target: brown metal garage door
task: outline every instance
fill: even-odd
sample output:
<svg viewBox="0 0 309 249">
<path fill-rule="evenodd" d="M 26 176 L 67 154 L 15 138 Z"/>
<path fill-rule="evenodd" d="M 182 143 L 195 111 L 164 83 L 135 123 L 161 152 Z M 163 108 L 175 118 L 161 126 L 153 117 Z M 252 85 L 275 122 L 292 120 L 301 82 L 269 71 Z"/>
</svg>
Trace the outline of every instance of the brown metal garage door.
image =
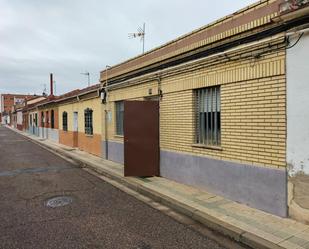
<svg viewBox="0 0 309 249">
<path fill-rule="evenodd" d="M 124 176 L 159 176 L 159 101 L 125 101 L 124 104 Z"/>
</svg>

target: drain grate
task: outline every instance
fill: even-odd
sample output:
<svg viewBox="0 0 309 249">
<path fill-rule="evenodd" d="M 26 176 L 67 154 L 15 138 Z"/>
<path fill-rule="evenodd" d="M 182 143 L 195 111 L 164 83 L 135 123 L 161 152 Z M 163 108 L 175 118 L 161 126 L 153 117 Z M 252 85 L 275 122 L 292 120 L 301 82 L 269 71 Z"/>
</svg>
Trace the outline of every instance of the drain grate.
<svg viewBox="0 0 309 249">
<path fill-rule="evenodd" d="M 73 202 L 73 198 L 68 196 L 57 196 L 59 197 L 54 197 L 46 201 L 46 206 L 48 207 L 55 208 L 60 207 L 71 204 Z"/>
</svg>

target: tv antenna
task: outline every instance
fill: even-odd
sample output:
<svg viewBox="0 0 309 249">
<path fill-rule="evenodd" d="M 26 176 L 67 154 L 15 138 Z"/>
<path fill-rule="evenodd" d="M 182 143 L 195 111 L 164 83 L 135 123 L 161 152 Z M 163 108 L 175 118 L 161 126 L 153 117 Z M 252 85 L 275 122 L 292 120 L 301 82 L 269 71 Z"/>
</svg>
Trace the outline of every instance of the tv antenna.
<svg viewBox="0 0 309 249">
<path fill-rule="evenodd" d="M 53 81 L 54 91 L 55 96 L 56 94 L 56 81 Z"/>
<path fill-rule="evenodd" d="M 88 77 L 88 88 L 90 85 L 90 73 L 87 71 L 83 73 L 79 73 L 83 75 L 84 75 Z"/>
<path fill-rule="evenodd" d="M 42 95 L 45 96 L 47 95 L 47 85 L 45 83 L 40 85 L 43 86 L 43 90 Z"/>
<path fill-rule="evenodd" d="M 140 27 L 138 28 L 136 33 L 129 33 L 128 35 L 129 39 L 138 38 L 140 38 L 140 40 L 142 43 L 142 52 L 144 55 L 145 45 L 145 23 L 143 23 L 143 27 Z"/>
</svg>

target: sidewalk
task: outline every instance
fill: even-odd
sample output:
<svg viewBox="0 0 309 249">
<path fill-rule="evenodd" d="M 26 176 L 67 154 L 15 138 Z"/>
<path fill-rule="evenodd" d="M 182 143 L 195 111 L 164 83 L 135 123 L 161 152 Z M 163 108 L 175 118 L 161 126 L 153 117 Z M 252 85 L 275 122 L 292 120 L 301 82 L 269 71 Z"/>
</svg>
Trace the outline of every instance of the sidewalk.
<svg viewBox="0 0 309 249">
<path fill-rule="evenodd" d="M 123 165 L 111 162 L 79 150 L 36 137 L 23 132 L 16 131 L 37 143 L 64 156 L 79 162 L 105 176 L 136 191 L 176 210 L 188 216 L 212 229 L 230 237 L 235 240 L 254 248 L 309 248 L 309 226 L 303 224 L 290 219 L 281 218 L 249 207 L 210 193 L 160 177 L 141 178 L 131 177 L 123 177 Z"/>
</svg>

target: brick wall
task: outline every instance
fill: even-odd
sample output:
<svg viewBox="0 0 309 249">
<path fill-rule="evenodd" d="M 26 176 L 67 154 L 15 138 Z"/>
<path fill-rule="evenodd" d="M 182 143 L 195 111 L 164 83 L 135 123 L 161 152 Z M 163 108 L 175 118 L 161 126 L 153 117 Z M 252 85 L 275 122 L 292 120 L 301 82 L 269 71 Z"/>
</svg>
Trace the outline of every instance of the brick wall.
<svg viewBox="0 0 309 249">
<path fill-rule="evenodd" d="M 73 147 L 77 147 L 80 149 L 95 155 L 100 156 L 101 154 L 101 136 L 102 126 L 101 119 L 102 121 L 101 110 L 101 102 L 100 98 L 93 98 L 85 100 L 79 102 L 65 103 L 60 103 L 57 111 L 58 115 L 59 129 L 59 139 L 60 143 Z M 84 110 L 88 108 L 93 109 L 93 135 L 85 134 Z M 68 118 L 67 123 L 68 127 L 68 131 L 63 131 L 63 123 L 62 116 L 63 112 L 67 112 Z M 78 113 L 78 132 L 74 130 L 73 119 L 73 115 L 74 111 Z"/>
<path fill-rule="evenodd" d="M 193 146 L 195 135 L 195 115 L 194 96 L 192 90 L 170 93 L 165 95 L 160 105 L 160 141 L 161 149 L 171 150 L 209 156 L 216 158 L 249 163 L 278 166 L 285 166 L 285 135 L 286 131 L 285 114 L 285 79 L 283 75 L 271 78 L 262 78 L 253 80 L 221 85 L 221 119 L 222 125 L 221 146 L 222 150 L 199 148 Z"/>
<path fill-rule="evenodd" d="M 182 73 L 175 72 L 162 78 L 161 87 L 163 95 L 160 105 L 160 145 L 161 149 L 207 156 L 215 158 L 261 165 L 279 167 L 285 167 L 286 108 L 285 63 L 285 50 L 274 51 L 261 55 L 258 59 L 249 58 L 240 60 L 228 60 L 218 64 L 218 59 L 212 61 L 209 65 Z M 222 138 L 220 150 L 194 147 L 195 127 L 195 103 L 193 91 L 199 88 L 221 84 L 221 104 Z M 120 89 L 111 90 L 109 98 L 111 102 L 108 107 L 112 111 L 113 117 L 109 125 L 109 140 L 122 141 L 121 137 L 115 136 L 115 118 L 114 101 L 125 99 L 141 99 L 148 94 L 148 89 L 152 88 L 154 93 L 158 91 L 158 84 L 155 80 L 147 83 L 131 86 Z M 283 37 L 279 37 L 275 42 L 280 42 Z M 243 54 L 243 50 L 241 49 L 236 53 Z M 269 46 L 269 42 L 263 45 Z M 203 60 L 197 63 L 202 64 Z M 254 53 L 255 49 L 250 52 Z"/>
<path fill-rule="evenodd" d="M 43 111 L 45 120 L 44 125 L 45 128 L 51 128 L 51 115 L 52 109 L 54 112 L 54 129 L 58 129 L 59 126 L 58 121 L 58 107 L 54 106 L 50 106 L 52 107 L 40 108 L 39 111 L 39 115 L 40 119 L 39 127 L 43 127 L 42 126 L 41 114 Z"/>
<path fill-rule="evenodd" d="M 1 106 L 2 111 L 7 112 L 7 113 L 12 111 L 12 107 L 16 104 L 15 101 L 17 99 L 21 100 L 21 99 L 25 100 L 24 99 L 32 97 L 31 95 L 27 95 L 13 94 L 2 94 L 1 96 L 3 101 L 2 104 L 4 106 Z"/>
</svg>

